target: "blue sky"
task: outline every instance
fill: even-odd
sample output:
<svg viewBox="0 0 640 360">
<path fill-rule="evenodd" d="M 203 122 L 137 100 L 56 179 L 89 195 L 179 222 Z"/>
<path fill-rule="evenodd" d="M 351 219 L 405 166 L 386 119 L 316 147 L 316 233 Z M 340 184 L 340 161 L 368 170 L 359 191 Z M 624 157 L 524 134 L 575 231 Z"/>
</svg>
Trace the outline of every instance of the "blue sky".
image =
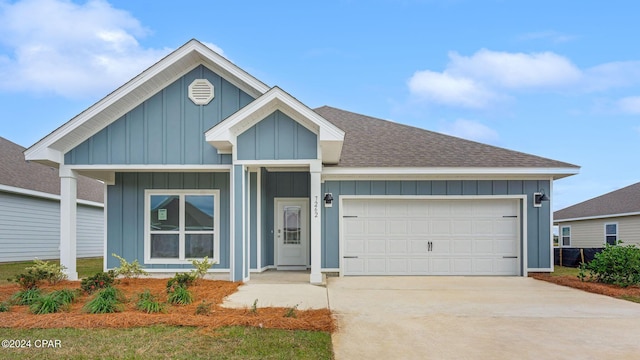
<svg viewBox="0 0 640 360">
<path fill-rule="evenodd" d="M 311 107 L 326 105 L 580 165 L 581 174 L 554 182 L 554 209 L 558 209 L 619 188 L 640 181 L 640 48 L 638 44 L 640 3 L 633 1 L 464 1 L 429 0 L 345 1 L 190 1 L 170 2 L 145 0 L 125 1 L 0 0 L 0 135 L 26 148 L 191 38 L 198 38 L 270 86 L 277 85 Z"/>
</svg>

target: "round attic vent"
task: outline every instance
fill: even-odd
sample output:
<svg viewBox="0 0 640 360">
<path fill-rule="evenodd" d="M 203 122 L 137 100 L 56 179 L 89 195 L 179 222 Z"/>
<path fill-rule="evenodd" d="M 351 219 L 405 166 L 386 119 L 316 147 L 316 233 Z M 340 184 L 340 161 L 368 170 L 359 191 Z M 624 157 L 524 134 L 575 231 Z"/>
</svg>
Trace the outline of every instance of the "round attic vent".
<svg viewBox="0 0 640 360">
<path fill-rule="evenodd" d="M 212 84 L 206 79 L 196 79 L 189 85 L 188 90 L 188 95 L 191 100 L 197 105 L 207 105 L 214 97 L 214 88 Z"/>
</svg>

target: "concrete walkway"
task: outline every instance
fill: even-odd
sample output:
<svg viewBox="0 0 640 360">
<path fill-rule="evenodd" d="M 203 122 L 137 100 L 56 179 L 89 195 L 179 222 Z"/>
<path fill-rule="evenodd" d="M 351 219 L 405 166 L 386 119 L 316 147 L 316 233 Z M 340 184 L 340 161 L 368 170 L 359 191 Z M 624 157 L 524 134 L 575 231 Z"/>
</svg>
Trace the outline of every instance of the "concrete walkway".
<svg viewBox="0 0 640 360">
<path fill-rule="evenodd" d="M 337 319 L 339 330 L 332 336 L 336 359 L 563 359 L 640 359 L 640 304 L 633 303 L 521 277 L 344 277 L 328 279 L 329 304 Z"/>
</svg>

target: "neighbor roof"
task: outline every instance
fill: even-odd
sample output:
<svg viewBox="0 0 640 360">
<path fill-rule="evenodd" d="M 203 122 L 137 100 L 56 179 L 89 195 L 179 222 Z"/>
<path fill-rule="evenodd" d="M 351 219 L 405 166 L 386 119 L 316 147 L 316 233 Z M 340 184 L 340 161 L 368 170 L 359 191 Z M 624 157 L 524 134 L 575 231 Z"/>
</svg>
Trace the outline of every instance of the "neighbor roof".
<svg viewBox="0 0 640 360">
<path fill-rule="evenodd" d="M 475 142 L 418 128 L 350 112 L 327 106 L 313 110 L 344 131 L 345 137 L 341 157 L 337 167 L 459 167 L 478 168 L 482 167 L 495 168 L 564 168 L 579 169 L 576 165 Z"/>
<path fill-rule="evenodd" d="M 56 195 L 60 195 L 60 179 L 58 173 L 58 169 L 33 162 L 26 162 L 23 152 L 25 148 L 1 137 L 0 138 L 0 180 L 0 184 L 17 188 L 41 192 Z M 104 192 L 103 183 L 83 176 L 78 176 L 77 186 L 79 199 L 91 201 L 99 203 L 103 203 Z"/>
<path fill-rule="evenodd" d="M 640 213 L 640 182 L 615 191 L 611 192 L 554 212 L 554 221 L 573 219 L 605 217 L 609 217 L 612 215 Z"/>
</svg>

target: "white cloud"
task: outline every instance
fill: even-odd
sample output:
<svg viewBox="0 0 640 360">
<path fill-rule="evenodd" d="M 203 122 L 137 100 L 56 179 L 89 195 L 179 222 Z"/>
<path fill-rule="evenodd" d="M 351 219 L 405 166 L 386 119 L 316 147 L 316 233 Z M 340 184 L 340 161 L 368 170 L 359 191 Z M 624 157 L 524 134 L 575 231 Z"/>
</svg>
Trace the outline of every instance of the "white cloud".
<svg viewBox="0 0 640 360">
<path fill-rule="evenodd" d="M 627 97 L 620 99 L 617 103 L 619 110 L 625 113 L 634 114 L 640 114 L 640 96 L 630 96 L 632 97 Z"/>
<path fill-rule="evenodd" d="M 217 53 L 222 56 L 225 56 L 223 49 L 216 45 L 212 43 L 203 41 L 202 43 L 209 48 Z"/>
<path fill-rule="evenodd" d="M 495 96 L 480 84 L 469 78 L 453 76 L 447 73 L 439 73 L 426 70 L 417 72 L 413 75 L 408 84 L 411 92 L 418 97 L 427 100 L 447 105 L 459 106 L 475 108 L 480 108 L 486 106 Z"/>
<path fill-rule="evenodd" d="M 565 34 L 555 31 L 542 31 L 538 32 L 533 32 L 524 34 L 519 37 L 522 40 L 549 40 L 554 43 L 563 43 L 574 40 L 576 36 Z"/>
<path fill-rule="evenodd" d="M 479 122 L 465 119 L 459 119 L 453 122 L 444 124 L 440 130 L 442 133 L 475 141 L 487 143 L 495 143 L 499 140 L 499 136 L 497 132 L 489 127 Z"/>
<path fill-rule="evenodd" d="M 114 8 L 104 0 L 91 0 L 83 4 L 78 4 L 65 0 L 24 0 L 12 3 L 0 3 L 0 43 L 12 53 L 0 54 L 0 87 L 3 91 L 24 91 L 42 93 L 52 93 L 67 97 L 89 97 L 105 94 L 127 81 L 168 53 L 171 49 L 155 49 L 142 47 L 137 40 L 150 33 L 130 13 Z"/>
<path fill-rule="evenodd" d="M 626 87 L 636 85 L 640 82 L 640 61 L 620 61 L 616 62 L 611 62 L 598 65 L 585 70 L 585 77 L 583 86 L 583 90 L 590 91 L 603 91 L 613 88 Z"/>
<path fill-rule="evenodd" d="M 462 56 L 455 52 L 449 54 L 450 61 L 443 72 L 435 72 L 430 70 L 418 71 L 408 80 L 410 93 L 420 99 L 446 105 L 478 108 L 487 107 L 497 100 L 508 98 L 507 92 L 512 91 L 533 89 L 538 90 L 558 90 L 578 83 L 584 74 L 566 58 L 551 52 L 535 53 L 530 54 L 518 53 L 499 52 L 482 49 L 471 56 Z"/>
</svg>

